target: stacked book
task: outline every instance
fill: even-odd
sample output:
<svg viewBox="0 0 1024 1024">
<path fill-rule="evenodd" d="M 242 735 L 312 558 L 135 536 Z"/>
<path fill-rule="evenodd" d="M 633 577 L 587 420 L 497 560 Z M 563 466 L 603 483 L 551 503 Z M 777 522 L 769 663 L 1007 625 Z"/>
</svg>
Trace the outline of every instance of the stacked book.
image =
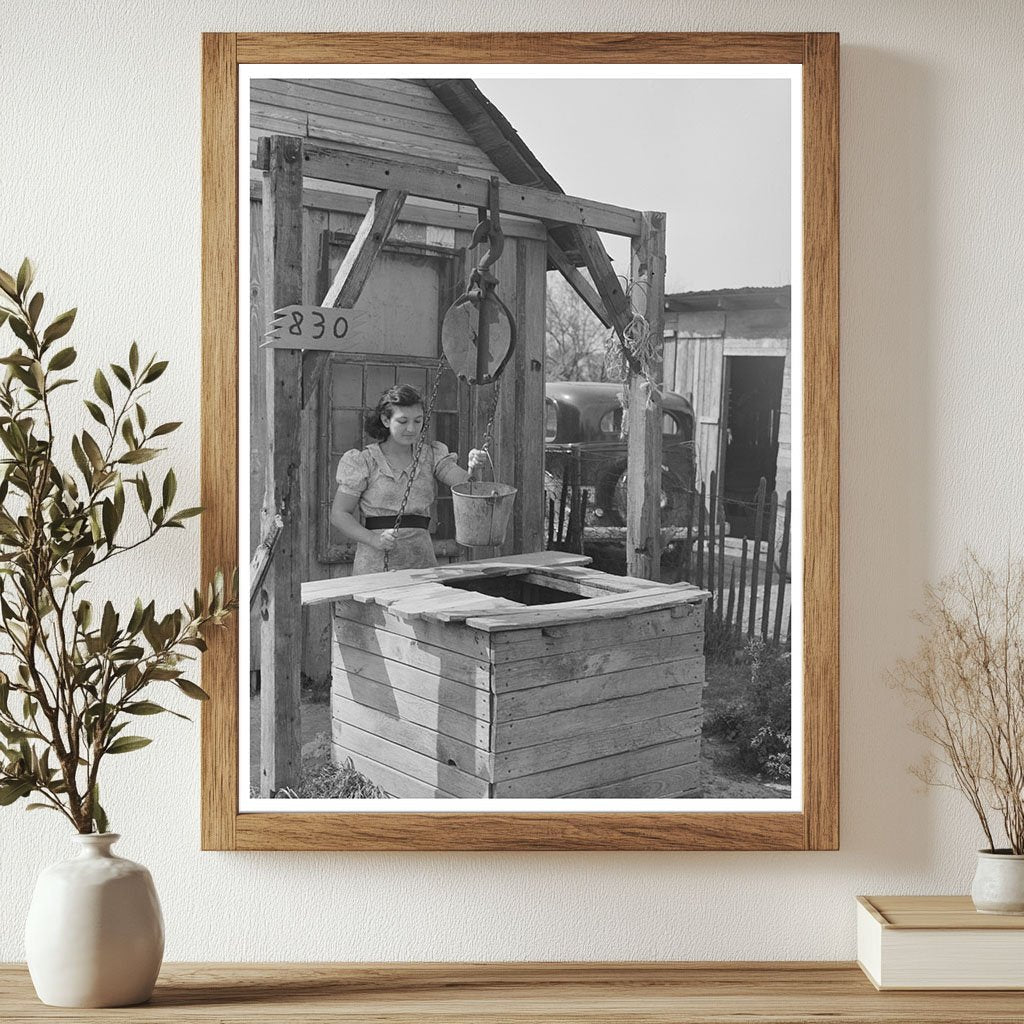
<svg viewBox="0 0 1024 1024">
<path fill-rule="evenodd" d="M 858 897 L 857 920 L 858 963 L 877 989 L 1024 989 L 1024 915 L 978 914 L 969 896 L 912 896 L 862 897 Z"/>
</svg>

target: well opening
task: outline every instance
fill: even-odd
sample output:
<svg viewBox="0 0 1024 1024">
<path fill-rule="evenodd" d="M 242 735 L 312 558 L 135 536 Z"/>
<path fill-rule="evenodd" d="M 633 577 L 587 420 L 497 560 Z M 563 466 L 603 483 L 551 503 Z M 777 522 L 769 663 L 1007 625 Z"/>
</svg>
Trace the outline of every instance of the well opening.
<svg viewBox="0 0 1024 1024">
<path fill-rule="evenodd" d="M 487 596 L 501 598 L 525 605 L 541 605 L 581 601 L 601 595 L 605 592 L 597 588 L 583 586 L 574 582 L 536 574 L 505 575 L 443 581 L 443 585 L 457 589 L 476 592 Z"/>
</svg>

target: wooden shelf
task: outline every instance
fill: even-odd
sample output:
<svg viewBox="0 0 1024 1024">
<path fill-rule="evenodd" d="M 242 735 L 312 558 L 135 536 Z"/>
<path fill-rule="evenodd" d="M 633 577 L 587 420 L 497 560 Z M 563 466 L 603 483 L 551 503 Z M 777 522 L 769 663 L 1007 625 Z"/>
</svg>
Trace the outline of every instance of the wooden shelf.
<svg viewBox="0 0 1024 1024">
<path fill-rule="evenodd" d="M 166 964 L 151 1003 L 121 1010 L 63 1010 L 39 1004 L 24 965 L 0 965 L 0 1019 L 7 1024 L 46 1021 L 115 1021 L 133 1024 L 156 1022 L 274 1022 L 278 1024 L 318 1024 L 355 1021 L 462 1024 L 493 1022 L 589 1022 L 718 1024 L 744 1022 L 859 1024 L 972 1024 L 1019 1024 L 1024 1017 L 1024 992 L 877 992 L 854 963 L 726 963 L 306 964 L 177 964 Z"/>
</svg>

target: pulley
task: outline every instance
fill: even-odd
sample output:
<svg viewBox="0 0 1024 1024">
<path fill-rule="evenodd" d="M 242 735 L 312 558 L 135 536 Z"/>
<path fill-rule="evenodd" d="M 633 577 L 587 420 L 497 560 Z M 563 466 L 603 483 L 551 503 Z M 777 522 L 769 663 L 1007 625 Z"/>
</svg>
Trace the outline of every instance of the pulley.
<svg viewBox="0 0 1024 1024">
<path fill-rule="evenodd" d="M 480 219 L 469 248 L 474 248 L 486 239 L 489 247 L 472 272 L 465 292 L 456 299 L 445 315 L 442 327 L 442 347 L 447 361 L 457 375 L 472 385 L 487 385 L 495 382 L 513 354 L 516 330 L 513 316 L 495 292 L 499 281 L 490 269 L 498 260 L 504 248 L 504 237 L 500 223 L 498 177 L 491 177 L 488 189 L 488 208 L 480 211 Z"/>
</svg>

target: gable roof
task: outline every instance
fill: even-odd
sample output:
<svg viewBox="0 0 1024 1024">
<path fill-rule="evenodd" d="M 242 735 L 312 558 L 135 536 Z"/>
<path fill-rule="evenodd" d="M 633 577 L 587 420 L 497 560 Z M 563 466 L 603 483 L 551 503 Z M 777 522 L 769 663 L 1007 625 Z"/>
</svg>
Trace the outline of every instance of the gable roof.
<svg viewBox="0 0 1024 1024">
<path fill-rule="evenodd" d="M 426 84 L 462 126 L 475 143 L 509 182 L 519 185 L 526 185 L 561 194 L 565 192 L 524 141 L 509 121 L 471 79 L 425 79 Z M 578 249 L 575 233 L 571 228 L 550 228 L 551 235 L 559 246 L 578 267 L 584 263 Z M 549 269 L 556 269 L 550 262 Z"/>
</svg>

